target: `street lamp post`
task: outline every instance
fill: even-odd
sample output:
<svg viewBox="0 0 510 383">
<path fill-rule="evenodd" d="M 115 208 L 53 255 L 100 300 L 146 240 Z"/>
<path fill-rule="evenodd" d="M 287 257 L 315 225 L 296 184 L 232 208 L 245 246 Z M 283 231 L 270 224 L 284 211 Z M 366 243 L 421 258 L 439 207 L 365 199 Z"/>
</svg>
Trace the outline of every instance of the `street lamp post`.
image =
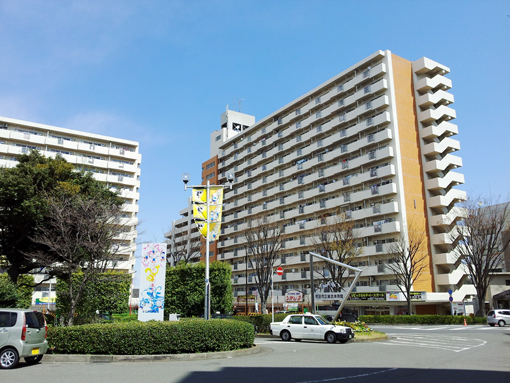
<svg viewBox="0 0 510 383">
<path fill-rule="evenodd" d="M 206 207 L 207 211 L 206 230 L 206 244 L 205 259 L 206 263 L 205 278 L 205 296 L 204 319 L 210 319 L 210 292 L 209 269 L 209 241 L 210 219 L 210 186 L 224 188 L 224 186 L 211 185 L 208 179 L 205 186 L 206 190 Z M 189 173 L 183 173 L 181 177 L 184 184 L 184 190 L 186 191 L 188 187 L 195 188 L 204 188 L 204 185 L 187 185 L 190 179 Z M 232 184 L 234 177 L 233 173 L 229 172 L 227 175 L 227 180 L 230 185 L 230 189 L 232 189 Z"/>
</svg>

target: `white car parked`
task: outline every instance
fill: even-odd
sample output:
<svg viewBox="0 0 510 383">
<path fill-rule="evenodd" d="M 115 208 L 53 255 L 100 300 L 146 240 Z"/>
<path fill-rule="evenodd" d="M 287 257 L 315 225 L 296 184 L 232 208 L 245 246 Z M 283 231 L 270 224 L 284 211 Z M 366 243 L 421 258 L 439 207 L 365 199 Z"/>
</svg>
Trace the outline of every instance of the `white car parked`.
<svg viewBox="0 0 510 383">
<path fill-rule="evenodd" d="M 510 309 L 498 309 L 494 310 L 490 310 L 487 315 L 487 323 L 491 326 L 495 326 L 497 323 L 499 327 L 503 327 L 507 324 L 510 324 Z"/>
<path fill-rule="evenodd" d="M 293 339 L 300 342 L 302 339 L 317 340 L 325 340 L 329 343 L 334 343 L 338 341 L 345 344 L 349 339 L 354 339 L 354 332 L 350 327 L 334 325 L 326 320 L 321 315 L 305 314 L 293 314 L 288 316 L 281 322 L 275 322 L 270 324 L 270 331 L 271 335 L 281 337 L 282 340 L 289 341 Z"/>
</svg>

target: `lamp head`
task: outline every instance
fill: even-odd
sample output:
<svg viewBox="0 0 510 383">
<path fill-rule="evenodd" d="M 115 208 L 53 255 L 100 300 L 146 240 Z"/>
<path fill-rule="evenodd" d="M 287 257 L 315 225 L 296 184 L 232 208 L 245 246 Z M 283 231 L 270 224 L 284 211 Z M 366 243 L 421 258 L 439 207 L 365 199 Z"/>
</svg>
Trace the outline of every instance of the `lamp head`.
<svg viewBox="0 0 510 383">
<path fill-rule="evenodd" d="M 188 173 L 182 173 L 181 178 L 181 179 L 185 185 L 190 181 L 190 174 Z"/>
<path fill-rule="evenodd" d="M 227 171 L 226 177 L 228 182 L 231 183 L 233 182 L 234 178 L 234 173 L 230 171 L 228 173 Z"/>
</svg>

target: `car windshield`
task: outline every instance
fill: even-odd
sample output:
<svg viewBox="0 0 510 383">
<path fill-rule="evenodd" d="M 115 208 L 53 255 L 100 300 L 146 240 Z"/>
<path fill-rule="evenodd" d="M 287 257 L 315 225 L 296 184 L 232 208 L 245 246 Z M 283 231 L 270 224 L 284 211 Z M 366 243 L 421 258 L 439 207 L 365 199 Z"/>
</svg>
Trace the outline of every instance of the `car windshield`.
<svg viewBox="0 0 510 383">
<path fill-rule="evenodd" d="M 317 316 L 314 318 L 316 318 L 318 322 L 322 325 L 328 325 L 332 324 L 321 316 Z"/>
</svg>

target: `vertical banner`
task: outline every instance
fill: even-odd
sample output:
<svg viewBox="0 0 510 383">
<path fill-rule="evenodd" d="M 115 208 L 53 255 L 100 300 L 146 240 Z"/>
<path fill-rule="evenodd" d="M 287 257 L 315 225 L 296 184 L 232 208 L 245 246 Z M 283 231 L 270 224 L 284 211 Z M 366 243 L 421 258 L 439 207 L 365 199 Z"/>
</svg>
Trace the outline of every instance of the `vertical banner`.
<svg viewBox="0 0 510 383">
<path fill-rule="evenodd" d="M 201 235 L 206 239 L 209 231 L 209 240 L 212 241 L 218 240 L 220 234 L 222 214 L 223 192 L 223 187 L 210 187 L 209 209 L 207 209 L 207 187 L 202 188 L 194 188 L 192 193 L 193 209 L 193 215 L 195 223 Z M 207 226 L 207 219 L 209 216 L 210 227 Z"/>
<path fill-rule="evenodd" d="M 164 315 L 164 296 L 165 286 L 167 247 L 167 243 L 152 243 L 148 244 L 144 244 L 142 249 L 139 308 L 138 313 L 138 320 L 142 321 L 155 320 L 163 321 Z"/>
</svg>

